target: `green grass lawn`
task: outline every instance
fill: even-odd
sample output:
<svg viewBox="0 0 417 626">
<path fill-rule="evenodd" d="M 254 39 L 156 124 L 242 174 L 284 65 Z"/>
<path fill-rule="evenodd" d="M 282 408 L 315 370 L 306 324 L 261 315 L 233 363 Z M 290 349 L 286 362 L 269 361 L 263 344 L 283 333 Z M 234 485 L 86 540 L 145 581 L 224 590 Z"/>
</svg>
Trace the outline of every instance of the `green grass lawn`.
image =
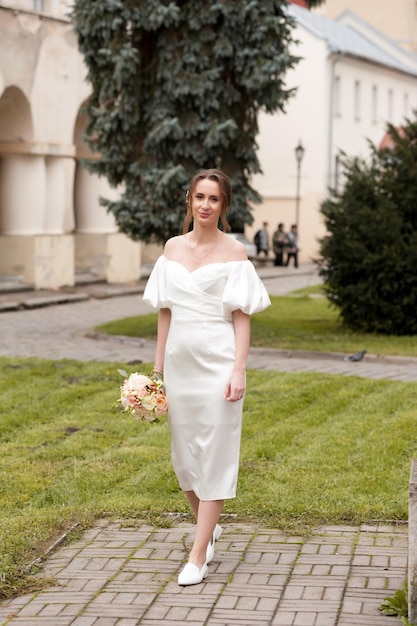
<svg viewBox="0 0 417 626">
<path fill-rule="evenodd" d="M 165 513 L 189 511 L 170 465 L 169 432 L 165 419 L 157 424 L 139 423 L 116 407 L 120 378 L 116 368 L 133 369 L 125 364 L 0 358 L 0 382 L 2 393 L 0 432 L 0 594 L 6 596 L 28 588 L 30 581 L 24 569 L 58 536 L 76 521 L 82 527 L 103 516 L 147 519 L 154 523 L 170 523 Z M 226 503 L 225 512 L 237 514 L 240 520 L 254 519 L 278 528 L 301 531 L 317 524 L 406 520 L 410 465 L 417 452 L 417 431 L 415 427 L 415 403 L 417 384 L 325 375 L 249 371 L 245 406 L 238 497 Z"/>
<path fill-rule="evenodd" d="M 321 288 L 314 288 L 287 296 L 271 297 L 272 306 L 264 311 L 252 317 L 252 345 L 289 350 L 306 350 L 326 352 L 352 353 L 366 348 L 368 353 L 380 355 L 392 355 L 417 356 L 417 336 L 385 336 L 368 333 L 354 332 L 341 325 L 336 311 L 324 297 L 315 297 Z M 100 332 L 111 334 L 151 338 L 156 338 L 157 313 L 118 320 L 97 327 Z"/>
</svg>

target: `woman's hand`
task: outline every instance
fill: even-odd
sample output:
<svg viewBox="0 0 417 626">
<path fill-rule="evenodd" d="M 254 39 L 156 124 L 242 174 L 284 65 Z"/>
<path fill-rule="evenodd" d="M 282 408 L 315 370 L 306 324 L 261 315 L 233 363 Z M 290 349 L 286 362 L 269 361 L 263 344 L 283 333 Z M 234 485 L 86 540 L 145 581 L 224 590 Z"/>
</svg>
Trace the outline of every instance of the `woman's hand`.
<svg viewBox="0 0 417 626">
<path fill-rule="evenodd" d="M 225 392 L 225 398 L 227 401 L 234 402 L 241 400 L 245 396 L 246 380 L 246 374 L 244 370 L 234 370 L 226 387 Z"/>
<path fill-rule="evenodd" d="M 234 368 L 225 389 L 225 398 L 227 401 L 234 402 L 241 400 L 245 395 L 246 381 L 246 365 L 249 346 L 250 334 L 250 316 L 237 309 L 232 312 L 234 329 L 236 342 L 236 348 Z"/>
<path fill-rule="evenodd" d="M 163 373 L 161 369 L 156 369 L 158 368 L 154 367 L 151 374 L 151 379 L 154 380 L 159 381 L 163 381 Z"/>
</svg>

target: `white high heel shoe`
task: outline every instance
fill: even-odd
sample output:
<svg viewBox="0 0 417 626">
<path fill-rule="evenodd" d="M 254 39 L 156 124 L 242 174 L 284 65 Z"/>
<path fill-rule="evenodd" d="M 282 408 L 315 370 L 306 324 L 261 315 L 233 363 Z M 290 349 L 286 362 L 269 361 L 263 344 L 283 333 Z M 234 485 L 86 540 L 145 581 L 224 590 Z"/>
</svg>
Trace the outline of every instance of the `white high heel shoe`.
<svg viewBox="0 0 417 626">
<path fill-rule="evenodd" d="M 188 562 L 184 567 L 178 577 L 178 585 L 185 586 L 193 585 L 201 583 L 208 575 L 208 570 L 207 565 L 205 562 L 200 570 L 198 566 L 192 563 Z"/>
<path fill-rule="evenodd" d="M 219 539 L 220 539 L 221 536 L 223 532 L 223 528 L 217 524 L 216 523 L 215 530 L 214 528 L 212 539 L 207 546 L 206 555 L 206 563 L 208 564 L 212 561 L 214 557 L 215 545 L 215 541 Z"/>
</svg>

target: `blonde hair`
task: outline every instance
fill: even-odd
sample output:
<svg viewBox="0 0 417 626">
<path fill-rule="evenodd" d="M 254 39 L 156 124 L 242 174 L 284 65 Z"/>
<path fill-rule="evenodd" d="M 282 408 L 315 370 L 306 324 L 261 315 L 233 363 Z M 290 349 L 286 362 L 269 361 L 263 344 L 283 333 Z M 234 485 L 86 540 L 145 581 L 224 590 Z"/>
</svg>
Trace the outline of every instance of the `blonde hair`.
<svg viewBox="0 0 417 626">
<path fill-rule="evenodd" d="M 215 169 L 207 169 L 199 172 L 191 179 L 189 187 L 186 194 L 186 204 L 187 212 L 183 224 L 183 235 L 188 232 L 193 219 L 192 214 L 192 199 L 195 188 L 198 182 L 205 179 L 212 180 L 218 183 L 220 187 L 223 202 L 220 219 L 224 232 L 232 230 L 226 218 L 226 213 L 231 204 L 232 194 L 232 188 L 229 178 L 221 170 Z"/>
</svg>

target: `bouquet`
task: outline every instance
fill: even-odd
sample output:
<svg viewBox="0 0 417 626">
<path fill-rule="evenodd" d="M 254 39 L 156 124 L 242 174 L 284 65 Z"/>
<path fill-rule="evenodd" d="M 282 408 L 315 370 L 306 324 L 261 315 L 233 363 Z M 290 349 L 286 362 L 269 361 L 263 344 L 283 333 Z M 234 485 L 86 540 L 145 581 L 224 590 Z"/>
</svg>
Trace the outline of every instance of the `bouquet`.
<svg viewBox="0 0 417 626">
<path fill-rule="evenodd" d="M 123 370 L 117 370 L 125 379 L 123 384 L 120 388 L 121 395 L 119 401 L 124 411 L 127 411 L 137 419 L 143 421 L 157 421 L 158 417 L 167 412 L 168 406 L 164 388 L 164 384 L 162 380 L 153 378 L 136 372 L 129 375 Z"/>
</svg>

